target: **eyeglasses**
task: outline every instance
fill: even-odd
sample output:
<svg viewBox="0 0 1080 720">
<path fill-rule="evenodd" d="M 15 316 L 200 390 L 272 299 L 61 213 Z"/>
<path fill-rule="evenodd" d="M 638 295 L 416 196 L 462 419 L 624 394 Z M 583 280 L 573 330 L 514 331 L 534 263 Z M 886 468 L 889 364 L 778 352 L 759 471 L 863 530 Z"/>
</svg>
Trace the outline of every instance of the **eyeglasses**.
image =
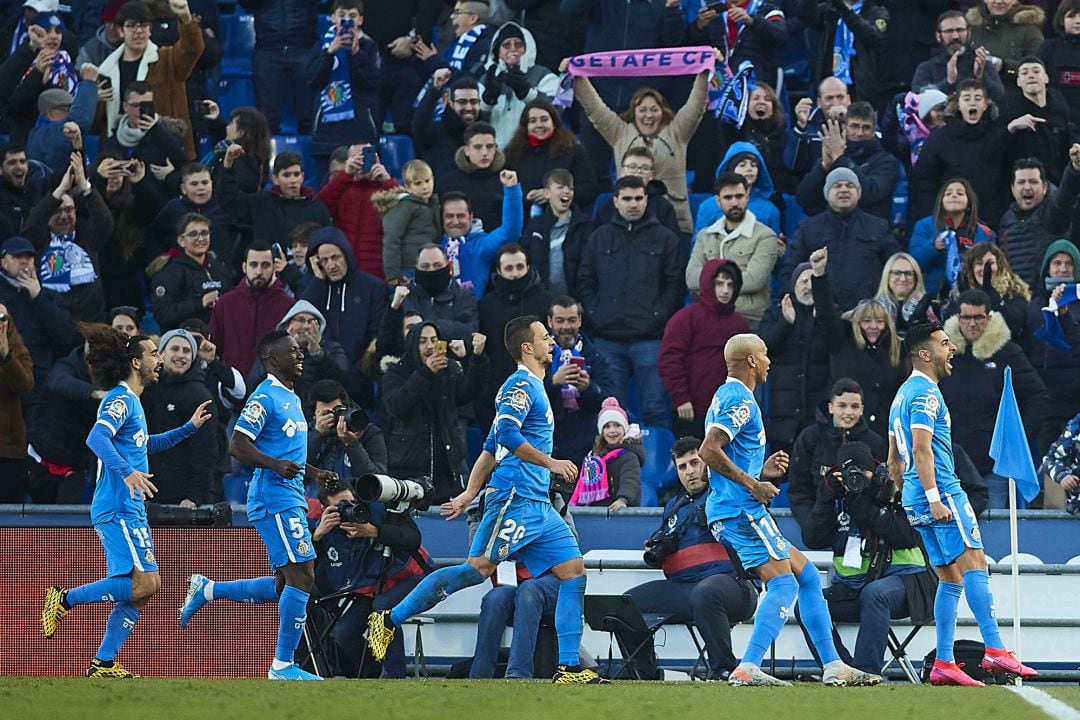
<svg viewBox="0 0 1080 720">
<path fill-rule="evenodd" d="M 146 23 L 135 21 L 125 21 L 122 27 L 126 30 L 147 30 L 151 27 L 151 23 L 148 22 Z"/>
<path fill-rule="evenodd" d="M 450 15 L 453 17 L 464 15 L 474 15 L 476 14 L 471 12 L 456 8 L 451 11 Z"/>
<path fill-rule="evenodd" d="M 890 270 L 889 275 L 891 277 L 898 278 L 911 279 L 915 277 L 914 271 L 910 270 Z"/>
<path fill-rule="evenodd" d="M 204 239 L 209 239 L 212 233 L 208 230 L 204 230 L 202 231 L 192 231 L 184 233 L 183 236 L 184 237 L 191 240 Z"/>
<path fill-rule="evenodd" d="M 622 169 L 633 172 L 651 172 L 654 168 L 650 165 L 636 164 L 622 164 Z"/>
<path fill-rule="evenodd" d="M 979 314 L 977 315 L 959 315 L 959 321 L 967 323 L 980 323 L 988 319 L 988 314 Z"/>
</svg>

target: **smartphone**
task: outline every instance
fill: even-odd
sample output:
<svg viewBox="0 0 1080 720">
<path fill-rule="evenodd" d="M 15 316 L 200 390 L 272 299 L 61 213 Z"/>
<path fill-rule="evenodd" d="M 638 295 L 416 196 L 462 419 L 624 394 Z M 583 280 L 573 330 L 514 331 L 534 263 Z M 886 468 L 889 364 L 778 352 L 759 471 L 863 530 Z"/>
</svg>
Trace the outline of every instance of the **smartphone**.
<svg viewBox="0 0 1080 720">
<path fill-rule="evenodd" d="M 98 83 L 100 88 L 105 89 L 112 89 L 112 81 L 110 77 L 106 76 L 101 76 Z"/>
<path fill-rule="evenodd" d="M 351 34 L 355 33 L 356 23 L 353 18 L 345 18 L 341 20 L 339 27 L 339 32 L 342 34 Z"/>
<path fill-rule="evenodd" d="M 580 370 L 584 370 L 585 368 L 586 362 L 585 358 L 575 356 L 570 358 L 569 362 Z"/>
<path fill-rule="evenodd" d="M 148 116 L 152 117 L 156 115 L 156 109 L 154 101 L 144 101 L 139 103 L 139 112 L 140 116 Z"/>
<path fill-rule="evenodd" d="M 272 244 L 272 252 L 275 259 L 279 257 L 284 257 L 284 253 L 283 253 L 281 245 L 276 242 Z"/>
<path fill-rule="evenodd" d="M 361 158 L 362 158 L 361 173 L 368 174 L 371 172 L 376 161 L 376 151 L 374 145 L 369 145 L 362 148 Z"/>
<path fill-rule="evenodd" d="M 718 1 L 707 2 L 705 5 L 705 9 L 714 11 L 718 13 L 724 12 L 727 8 L 727 4 L 726 0 L 722 0 Z"/>
<path fill-rule="evenodd" d="M 436 340 L 434 343 L 434 354 L 441 354 L 445 355 L 447 352 L 448 343 L 444 340 Z"/>
</svg>

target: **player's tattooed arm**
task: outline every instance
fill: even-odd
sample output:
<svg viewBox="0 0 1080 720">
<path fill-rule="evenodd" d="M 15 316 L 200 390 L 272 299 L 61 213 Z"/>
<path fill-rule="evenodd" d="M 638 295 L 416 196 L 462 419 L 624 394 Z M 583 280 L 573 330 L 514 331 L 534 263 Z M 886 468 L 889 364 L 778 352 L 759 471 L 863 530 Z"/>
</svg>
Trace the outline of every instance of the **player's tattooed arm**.
<svg viewBox="0 0 1080 720">
<path fill-rule="evenodd" d="M 714 471 L 747 489 L 753 497 L 763 503 L 768 502 L 779 493 L 779 489 L 770 482 L 762 482 L 746 473 L 734 464 L 723 449 L 729 442 L 729 438 L 719 428 L 713 427 L 709 431 L 699 450 L 699 456 Z"/>
</svg>

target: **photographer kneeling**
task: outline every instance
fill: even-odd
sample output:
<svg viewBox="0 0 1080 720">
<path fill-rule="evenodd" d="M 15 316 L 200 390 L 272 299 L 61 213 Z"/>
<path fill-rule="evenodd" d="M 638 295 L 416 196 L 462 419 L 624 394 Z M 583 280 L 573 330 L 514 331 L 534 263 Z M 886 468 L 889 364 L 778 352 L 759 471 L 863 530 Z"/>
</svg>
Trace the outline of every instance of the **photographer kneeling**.
<svg viewBox="0 0 1080 720">
<path fill-rule="evenodd" d="M 384 434 L 376 424 L 372 423 L 367 413 L 351 401 L 345 389 L 339 382 L 327 379 L 317 381 L 312 387 L 308 400 L 311 407 L 310 427 L 315 430 L 308 435 L 308 459 L 315 466 L 336 472 L 340 477 L 358 477 L 368 474 L 381 474 L 387 471 L 387 449 Z"/>
<path fill-rule="evenodd" d="M 710 680 L 724 677 L 738 665 L 732 650 L 730 627 L 753 616 L 757 606 L 758 593 L 754 585 L 736 574 L 737 568 L 724 545 L 717 542 L 708 528 L 704 507 L 708 496 L 708 470 L 698 453 L 701 442 L 698 438 L 682 437 L 673 445 L 672 456 L 682 488 L 665 506 L 659 530 L 645 542 L 645 563 L 663 570 L 666 579 L 648 582 L 627 590 L 643 613 L 674 613 L 669 624 L 692 623 L 700 632 L 707 651 Z M 635 657 L 639 676 L 644 679 L 662 679 L 663 675 L 656 665 L 655 649 L 651 644 Z M 647 634 L 619 631 L 620 647 L 633 649 L 650 639 Z"/>
<path fill-rule="evenodd" d="M 343 660 L 336 673 L 352 677 L 379 677 L 378 665 L 367 653 L 364 638 L 370 612 L 392 608 L 416 586 L 425 572 L 429 572 L 428 555 L 421 545 L 420 532 L 409 512 L 391 512 L 382 502 L 358 503 L 350 481 L 341 479 L 336 487 L 320 488 L 319 499 L 325 508 L 312 534 L 316 551 L 315 577 L 317 592 L 324 596 L 348 590 L 352 604 L 340 616 L 332 631 L 332 638 L 340 650 Z M 382 669 L 384 678 L 405 678 L 405 658 L 402 634 L 398 633 L 388 650 Z"/>
<path fill-rule="evenodd" d="M 835 466 L 827 466 L 815 476 L 791 476 L 792 511 L 801 527 L 804 544 L 811 549 L 833 548 L 834 553 L 831 584 L 824 592 L 833 621 L 860 623 L 853 660 L 834 629 L 835 647 L 844 661 L 866 672 L 881 673 L 891 619 L 910 617 L 914 624 L 932 622 L 936 579 L 927 566 L 918 535 L 908 522 L 897 491 L 885 466 L 875 461 L 867 442 L 849 441 L 838 447 Z M 803 502 L 806 481 L 817 482 L 815 499 L 808 509 Z"/>
</svg>

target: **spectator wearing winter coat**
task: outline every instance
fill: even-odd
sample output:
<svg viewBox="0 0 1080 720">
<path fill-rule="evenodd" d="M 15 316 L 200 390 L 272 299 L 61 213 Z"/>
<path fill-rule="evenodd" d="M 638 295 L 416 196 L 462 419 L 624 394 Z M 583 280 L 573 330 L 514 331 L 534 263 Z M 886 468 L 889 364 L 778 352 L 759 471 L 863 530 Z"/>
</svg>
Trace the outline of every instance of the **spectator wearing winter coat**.
<svg viewBox="0 0 1080 720">
<path fill-rule="evenodd" d="M 1015 81 L 1020 58 L 1036 54 L 1044 39 L 1041 28 L 1045 20 L 1045 13 L 1042 8 L 1022 3 L 1018 0 L 994 0 L 989 3 L 982 0 L 965 14 L 970 26 L 972 45 L 985 47 L 1006 87 Z"/>
<path fill-rule="evenodd" d="M 639 428 L 635 425 L 631 426 L 626 412 L 613 396 L 603 401 L 597 420 L 597 434 L 590 452 L 581 462 L 582 471 L 569 502 L 571 506 L 607 507 L 609 515 L 624 508 L 640 506 L 641 498 L 641 469 L 646 459 Z M 589 482 L 603 478 L 603 482 Z"/>
<path fill-rule="evenodd" d="M 645 185 L 648 200 L 646 215 L 656 218 L 662 226 L 670 230 L 684 240 L 689 240 L 691 234 L 683 233 L 674 207 L 667 197 L 668 189 L 664 183 L 656 179 L 654 171 L 655 161 L 652 151 L 644 146 L 635 146 L 627 150 L 616 170 L 616 179 L 632 175 L 641 178 Z M 598 198 L 592 217 L 594 226 L 598 227 L 609 223 L 617 215 L 613 198 L 609 195 L 603 195 Z M 684 242 L 684 258 L 689 256 L 689 244 Z"/>
<path fill-rule="evenodd" d="M 890 12 L 874 0 L 866 0 L 857 8 L 845 0 L 801 0 L 798 16 L 805 26 L 821 32 L 817 47 L 812 49 L 812 81 L 819 82 L 827 77 L 836 76 L 848 84 L 855 99 L 869 102 L 873 107 L 879 107 L 892 94 L 891 89 L 882 83 L 883 70 L 888 60 L 884 54 Z"/>
<path fill-rule="evenodd" d="M 728 67 L 735 71 L 745 62 L 753 63 L 756 79 L 775 84 L 777 77 L 777 68 L 783 63 L 783 49 L 789 37 L 788 21 L 777 0 L 735 0 L 728 4 L 724 12 L 692 2 L 682 4 L 686 14 L 687 29 L 686 45 L 705 45 L 719 48 Z"/>
<path fill-rule="evenodd" d="M 716 182 L 722 174 L 732 172 L 738 173 L 746 178 L 749 189 L 748 211 L 752 213 L 757 221 L 772 230 L 778 236 L 782 231 L 781 216 L 779 210 L 772 200 L 777 191 L 765 160 L 756 146 L 749 142 L 740 141 L 731 144 L 719 165 L 711 189 L 713 196 L 700 204 L 695 220 L 695 233 L 699 233 L 704 229 L 723 217 Z"/>
<path fill-rule="evenodd" d="M 400 335 L 403 317 L 414 312 L 425 321 L 436 323 L 443 338 L 468 341 L 479 328 L 479 317 L 476 298 L 473 293 L 451 277 L 451 271 L 445 252 L 440 246 L 430 243 L 422 247 L 417 257 L 413 277 L 407 284 L 395 287 L 379 336 L 388 338 L 396 333 Z"/>
<path fill-rule="evenodd" d="M 346 388 L 355 402 L 368 409 L 374 408 L 374 393 L 370 378 L 363 373 L 361 361 L 378 334 L 388 301 L 387 287 L 375 277 L 359 269 L 351 248 L 343 232 L 337 228 L 323 228 L 312 234 L 309 250 L 314 277 L 301 299 L 306 300 L 319 309 L 326 321 L 323 337 L 341 344 L 348 358 L 349 376 Z"/>
<path fill-rule="evenodd" d="M 830 252 L 824 248 L 816 251 L 810 258 L 813 268 L 812 285 L 817 325 L 816 330 L 826 338 L 830 354 L 831 382 L 843 377 L 852 379 L 862 387 L 865 415 L 870 428 L 883 437 L 887 434 L 889 407 L 906 374 L 900 351 L 901 344 L 887 309 L 878 301 L 872 300 L 859 304 L 854 310 L 841 316 L 831 302 L 830 279 L 827 269 Z"/>
<path fill-rule="evenodd" d="M 449 85 L 449 96 L 444 99 L 444 89 L 451 79 L 449 69 L 436 70 L 414 113 L 412 131 L 417 156 L 430 164 L 437 177 L 456 169 L 455 154 L 463 146 L 466 127 L 479 119 L 480 101 L 478 85 L 473 77 L 461 77 Z"/>
<path fill-rule="evenodd" d="M 1027 121 L 1012 135 L 1011 154 L 1006 160 L 1011 167 L 1019 159 L 1035 158 L 1041 161 L 1046 169 L 1049 181 L 1055 185 L 1059 184 L 1065 167 L 1068 163 L 1068 151 L 1077 130 L 1071 118 L 1069 107 L 1058 91 L 1048 87 L 1050 80 L 1042 60 L 1036 57 L 1025 57 L 1020 60 L 1017 71 L 1016 83 L 1020 90 L 1011 94 L 1002 109 L 1002 119 L 1006 122 L 1021 120 Z"/>
<path fill-rule="evenodd" d="M 441 197 L 452 191 L 464 193 L 469 199 L 471 211 L 481 221 L 483 230 L 488 231 L 503 224 L 504 191 L 500 176 L 506 165 L 506 158 L 496 140 L 494 128 L 487 122 L 474 122 L 467 127 L 463 136 L 463 143 L 454 154 L 455 168 L 437 177 L 437 191 Z"/>
<path fill-rule="evenodd" d="M 1009 327 L 1011 338 L 1026 351 L 1030 349 L 1032 327 L 1028 313 L 1028 306 L 1032 296 L 1031 287 L 1011 269 L 1009 261 L 1000 247 L 991 243 L 983 243 L 975 246 L 964 256 L 960 275 L 949 296 L 949 303 L 944 310 L 944 316 L 948 318 L 959 312 L 958 301 L 959 295 L 968 289 L 981 288 L 990 298 L 990 309 L 1000 313 Z"/>
<path fill-rule="evenodd" d="M 188 419 L 202 403 L 211 401 L 202 369 L 197 366 L 198 343 L 189 332 L 177 329 L 164 333 L 159 344 L 163 365 L 159 381 L 146 389 L 142 398 L 148 428 L 151 433 L 165 432 Z M 220 458 L 215 418 L 206 423 L 192 436 L 166 451 L 151 455 L 151 468 L 158 491 L 155 495 L 155 502 L 193 507 L 209 502 L 220 493 L 214 490 L 214 468 Z"/>
<path fill-rule="evenodd" d="M 784 155 L 788 137 L 788 123 L 782 104 L 773 87 L 766 82 L 759 82 L 757 87 L 752 91 L 748 100 L 746 118 L 741 128 L 721 122 L 719 142 L 728 146 L 729 150 L 725 154 L 730 154 L 730 147 L 739 142 L 748 142 L 756 148 L 774 186 L 774 192 L 793 192 L 797 181 L 785 166 Z M 694 191 L 707 192 L 712 190 L 710 176 L 713 167 L 705 168 L 688 160 L 691 168 L 699 169 Z M 722 145 L 712 155 L 705 155 L 707 159 L 716 158 Z M 759 170 L 759 181 L 763 173 Z M 725 165 L 722 161 L 717 167 Z"/>
<path fill-rule="evenodd" d="M 940 302 L 935 302 L 937 295 L 928 295 L 919 266 L 912 256 L 907 253 L 899 252 L 889 258 L 883 269 L 880 283 L 874 299 L 887 309 L 899 339 L 905 339 L 909 326 L 929 322 L 937 322 L 941 312 Z"/>
<path fill-rule="evenodd" d="M 372 195 L 372 202 L 382 216 L 383 240 L 383 274 L 390 281 L 399 281 L 411 278 L 420 248 L 437 240 L 441 233 L 441 210 L 438 197 L 434 195 L 435 182 L 431 167 L 424 160 L 411 160 L 403 167 L 404 192 L 394 189 L 381 191 Z"/>
<path fill-rule="evenodd" d="M 647 215 L 644 183 L 636 176 L 619 178 L 615 187 L 616 219 L 594 231 L 585 248 L 578 280 L 583 306 L 594 330 L 594 342 L 609 360 L 613 381 L 610 390 L 617 397 L 626 397 L 631 374 L 637 380 L 645 421 L 649 425 L 667 425 L 663 388 L 656 365 L 661 340 L 667 320 L 682 306 L 685 289 L 678 237 Z"/>
<path fill-rule="evenodd" d="M 216 266 L 209 258 L 211 223 L 209 219 L 196 213 L 190 213 L 181 217 L 176 229 L 177 242 L 182 252 L 178 255 L 170 257 L 164 266 L 152 278 L 151 295 L 153 314 L 163 331 L 174 329 L 189 318 L 196 318 L 209 323 L 213 307 L 221 295 L 229 289 L 226 280 Z"/>
<path fill-rule="evenodd" d="M 82 151 L 84 138 L 89 133 L 98 99 L 97 70 L 94 66 L 83 66 L 80 70 L 80 80 L 73 95 L 63 88 L 52 88 L 45 90 L 37 97 L 38 121 L 30 131 L 26 145 L 28 158 L 41 162 L 51 170 L 61 173 L 69 161 L 71 151 Z"/>
<path fill-rule="evenodd" d="M 769 349 L 772 366 L 772 381 L 768 406 L 767 439 L 771 446 L 790 452 L 794 441 L 801 430 L 814 422 L 815 408 L 824 401 L 830 372 L 830 357 L 826 339 L 815 331 L 815 313 L 811 282 L 812 272 L 810 262 L 805 262 L 796 267 L 790 292 L 785 294 L 778 306 L 770 307 L 762 321 L 758 333 Z"/>
<path fill-rule="evenodd" d="M 248 246 L 244 256 L 243 269 L 244 277 L 237 286 L 220 296 L 215 304 L 209 320 L 210 338 L 215 344 L 222 360 L 246 376 L 255 362 L 257 344 L 264 334 L 277 327 L 295 300 L 287 291 L 275 271 L 276 264 L 283 261 L 274 257 L 273 250 L 264 243 L 256 242 Z"/>
<path fill-rule="evenodd" d="M 490 52 L 492 39 L 499 27 L 488 17 L 489 5 L 481 0 L 457 0 L 450 15 L 450 24 L 454 34 L 454 39 L 440 56 L 435 47 L 422 44 L 414 49 L 417 58 L 423 61 L 426 72 L 431 75 L 441 70 L 449 71 L 445 76 L 446 81 L 467 77 L 478 79 L 484 74 L 486 61 Z M 415 129 L 416 117 L 421 111 L 419 107 L 413 121 Z M 557 56 L 556 62 L 569 55 Z M 430 86 L 424 93 L 431 94 Z M 544 48 L 541 41 L 538 52 Z"/>
<path fill-rule="evenodd" d="M 851 103 L 851 97 L 847 84 L 834 76 L 825 77 L 818 85 L 816 100 L 807 97 L 798 101 L 792 110 L 793 122 L 784 150 L 784 165 L 795 178 L 799 178 L 810 170 L 813 163 L 820 161 L 822 149 L 821 130 L 828 120 L 841 121 L 845 119 L 847 110 Z"/>
<path fill-rule="evenodd" d="M 981 81 L 987 89 L 988 96 L 999 105 L 1005 101 L 1005 90 L 995 65 L 987 61 L 987 51 L 971 43 L 970 27 L 962 12 L 954 9 L 945 11 L 938 17 L 935 35 L 940 50 L 921 63 L 915 70 L 911 80 L 911 90 L 917 94 L 933 87 L 948 96 L 956 91 L 958 83 L 970 79 Z"/>
<path fill-rule="evenodd" d="M 539 98 L 552 99 L 559 86 L 559 77 L 548 68 L 536 63 L 537 44 L 531 33 L 515 22 L 507 22 L 498 29 L 492 38 L 491 47 L 484 74 L 479 80 L 482 112 L 487 113 L 496 131 L 496 142 L 502 147 L 506 147 L 515 133 L 521 116 L 529 102 Z"/>
<path fill-rule="evenodd" d="M 521 244 L 525 249 L 531 265 L 539 274 L 544 285 L 555 295 L 573 294 L 577 289 L 577 278 L 581 255 L 593 228 L 588 211 L 574 209 L 575 190 L 573 174 L 563 168 L 557 168 L 548 172 L 544 179 L 544 196 L 543 211 L 537 216 L 530 219 L 522 234 Z"/>
<path fill-rule="evenodd" d="M 7 308 L 0 303 L 0 371 L 0 468 L 4 479 L 0 484 L 0 502 L 22 504 L 27 488 L 27 432 L 22 410 L 21 397 L 30 393 L 34 385 L 33 364 L 29 352 L 24 343 Z"/>
<path fill-rule="evenodd" d="M 959 296 L 959 313 L 947 320 L 944 329 L 957 349 L 952 361 L 953 372 L 939 382 L 942 396 L 951 414 L 956 441 L 964 448 L 987 484 L 990 509 L 1008 508 L 1008 479 L 993 473 L 993 460 L 989 454 L 1004 383 L 1005 367 L 1012 367 L 1012 382 L 1028 441 L 1033 440 L 1040 427 L 1045 404 L 1048 399 L 1046 387 L 1019 345 L 1011 341 L 1009 328 L 1000 314 L 991 310 L 989 297 L 979 289 L 971 289 Z"/>
<path fill-rule="evenodd" d="M 735 301 L 735 309 L 755 329 L 770 304 L 770 279 L 777 260 L 778 239 L 772 230 L 757 220 L 753 213 L 747 210 L 749 184 L 743 175 L 730 172 L 721 175 L 716 182 L 716 193 L 723 216 L 698 234 L 685 274 L 687 286 L 691 290 L 698 290 L 698 278 L 704 265 L 708 260 L 724 258 L 735 262 L 740 271 L 740 291 Z"/>
<path fill-rule="evenodd" d="M 963 254 L 977 243 L 997 241 L 994 232 L 979 220 L 979 201 L 971 183 L 961 177 L 946 182 L 939 191 L 933 214 L 920 219 L 916 222 L 909 243 L 909 250 L 922 275 L 925 288 L 931 295 L 937 296 L 943 289 L 952 288 L 945 273 L 950 232 L 955 234 L 958 253 Z"/>
<path fill-rule="evenodd" d="M 679 437 L 689 435 L 701 437 L 705 418 L 715 391 L 727 378 L 727 367 L 723 360 L 723 348 L 729 338 L 737 334 L 751 332 L 748 322 L 736 309 L 743 283 L 742 273 L 734 259 L 711 259 L 705 262 L 699 273 L 700 294 L 696 302 L 676 312 L 666 324 L 657 362 L 658 371 L 677 417 L 674 424 L 674 434 Z"/>
<path fill-rule="evenodd" d="M 1067 104 L 1072 118 L 1080 118 L 1080 86 L 1073 81 L 1076 72 L 1080 71 L 1080 0 L 1064 0 L 1059 5 L 1052 22 L 1053 36 L 1045 40 L 1037 53 L 1044 63 L 1050 79 L 1050 87 L 1061 93 Z"/>
<path fill-rule="evenodd" d="M 789 283 L 792 276 L 791 270 L 800 263 L 807 261 L 816 249 L 827 247 L 833 257 L 832 290 L 834 300 L 842 312 L 852 308 L 861 300 L 873 296 L 879 283 L 882 269 L 888 258 L 898 251 L 899 247 L 886 221 L 859 208 L 860 180 L 853 170 L 842 167 L 832 170 L 826 178 L 825 193 L 830 209 L 801 222 L 792 239 L 785 255 L 781 276 Z"/>
</svg>

